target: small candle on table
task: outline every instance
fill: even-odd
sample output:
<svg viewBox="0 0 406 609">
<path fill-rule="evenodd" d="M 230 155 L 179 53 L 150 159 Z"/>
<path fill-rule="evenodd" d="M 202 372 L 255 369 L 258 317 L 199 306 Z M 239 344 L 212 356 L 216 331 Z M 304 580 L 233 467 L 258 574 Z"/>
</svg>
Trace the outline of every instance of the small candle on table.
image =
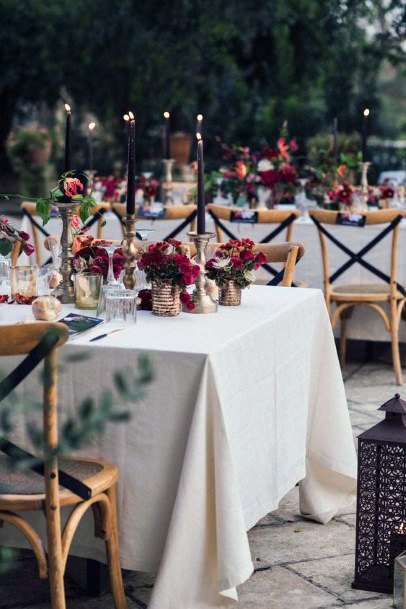
<svg viewBox="0 0 406 609">
<path fill-rule="evenodd" d="M 93 131 L 96 125 L 95 122 L 90 122 L 88 126 L 89 131 L 88 138 L 88 143 L 89 163 L 89 170 L 92 171 L 93 169 Z"/>
<path fill-rule="evenodd" d="M 164 142 L 164 158 L 168 160 L 171 158 L 170 141 L 170 113 L 166 111 L 163 116 L 164 116 L 165 121 Z"/>
<path fill-rule="evenodd" d="M 362 138 L 362 161 L 365 162 L 367 161 L 367 148 L 368 126 L 368 119 L 370 112 L 369 108 L 365 108 L 363 114 Z"/>
<path fill-rule="evenodd" d="M 127 184 L 127 203 L 126 210 L 127 214 L 135 214 L 135 118 L 132 112 L 128 112 L 129 121 L 128 144 L 128 161 Z"/>
<path fill-rule="evenodd" d="M 205 215 L 206 211 L 205 206 L 204 173 L 203 144 L 201 133 L 196 133 L 197 141 L 197 234 L 205 234 Z"/>
<path fill-rule="evenodd" d="M 65 173 L 71 169 L 71 119 L 72 115 L 71 108 L 68 104 L 65 104 L 65 109 L 67 113 L 66 118 L 65 144 L 65 152 L 64 169 Z"/>
</svg>

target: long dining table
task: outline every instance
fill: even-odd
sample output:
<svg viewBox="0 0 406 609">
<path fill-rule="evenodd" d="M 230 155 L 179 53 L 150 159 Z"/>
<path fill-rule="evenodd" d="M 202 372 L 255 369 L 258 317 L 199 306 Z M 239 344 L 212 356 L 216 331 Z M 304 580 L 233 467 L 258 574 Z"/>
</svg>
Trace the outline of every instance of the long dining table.
<svg viewBox="0 0 406 609">
<path fill-rule="evenodd" d="M 323 272 L 321 251 L 316 227 L 309 217 L 300 217 L 293 225 L 292 240 L 302 242 L 305 246 L 306 254 L 299 263 L 295 272 L 295 278 L 312 288 L 323 288 Z M 390 336 L 381 320 L 374 311 L 366 307 L 356 307 L 348 324 L 347 332 L 348 338 L 361 340 L 390 341 Z M 369 225 L 362 228 L 341 226 L 330 226 L 331 233 L 355 253 L 360 250 L 380 233 L 383 226 Z M 232 223 L 224 221 L 224 225 L 232 231 L 238 238 L 247 237 L 255 241 L 260 241 L 270 233 L 270 226 L 266 224 L 256 224 Z M 366 255 L 366 261 L 387 274 L 390 267 L 390 236 L 387 236 Z M 137 221 L 137 229 L 154 229 L 149 238 L 159 240 L 176 228 L 180 221 L 173 220 L 153 220 L 146 219 Z M 376 283 L 376 277 L 357 264 L 348 269 L 339 280 L 344 284 Z M 406 217 L 400 224 L 398 267 L 398 282 L 406 286 Z M 103 234 L 107 239 L 122 239 L 122 232 L 119 220 L 111 211 L 105 214 L 106 223 Z M 348 260 L 348 256 L 333 245 L 329 249 L 330 268 L 332 273 Z M 53 218 L 46 227 L 51 234 L 61 234 L 61 221 Z M 402 320 L 399 330 L 399 342 L 406 342 L 406 323 Z M 189 241 L 187 227 L 176 237 L 183 241 Z M 30 234 L 31 230 L 28 218 L 23 218 L 22 229 Z M 207 230 L 214 231 L 213 219 L 207 214 L 206 222 Z M 277 241 L 285 240 L 284 232 L 278 236 Z M 28 257 L 20 257 L 21 263 L 28 263 Z M 43 249 L 42 254 L 43 261 L 47 259 L 47 252 Z M 270 277 L 267 273 L 262 273 L 263 278 Z M 96 233 L 95 225 L 90 232 Z M 31 256 L 31 264 L 36 261 Z"/>
<path fill-rule="evenodd" d="M 94 343 L 89 340 L 104 329 L 102 325 L 66 344 L 60 351 L 59 398 L 60 422 L 75 411 L 86 396 L 97 396 L 112 386 L 113 371 L 135 370 L 140 354 L 149 354 L 155 374 L 144 398 L 136 404 L 125 404 L 133 415 L 128 423 L 109 424 L 106 432 L 83 451 L 84 455 L 101 457 L 118 465 L 120 476 L 118 487 L 119 533 L 123 568 L 157 573 L 149 609 L 198 609 L 220 607 L 238 598 L 237 589 L 254 571 L 246 532 L 264 516 L 278 507 L 279 500 L 299 482 L 300 488 L 300 508 L 303 515 L 325 525 L 340 509 L 354 502 L 356 483 L 356 457 L 344 387 L 325 303 L 321 290 L 254 286 L 243 292 L 241 307 L 220 307 L 218 313 L 205 316 L 183 313 L 174 318 L 159 318 L 146 311 L 138 311 L 137 323 Z M 104 547 L 93 536 L 92 527 L 85 524 L 78 530 L 71 554 L 104 562 Z M 29 306 L 0 304 L 0 325 L 25 320 L 30 314 Z M 20 395 L 40 396 L 41 384 L 39 373 L 33 373 L 18 389 Z M 17 414 L 12 440 L 27 447 L 26 414 Z M 0 532 L 0 544 L 22 546 L 21 537 L 6 523 Z M 7 358 L 0 366 L 7 374 L 20 358 Z M 37 524 L 42 515 L 31 515 Z M 64 305 L 63 314 L 74 309 Z"/>
</svg>

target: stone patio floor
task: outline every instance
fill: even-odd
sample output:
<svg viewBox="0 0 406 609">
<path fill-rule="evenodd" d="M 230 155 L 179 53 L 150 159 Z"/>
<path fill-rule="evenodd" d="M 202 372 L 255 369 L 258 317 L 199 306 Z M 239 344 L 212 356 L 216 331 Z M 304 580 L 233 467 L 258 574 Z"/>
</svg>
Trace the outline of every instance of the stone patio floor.
<svg viewBox="0 0 406 609">
<path fill-rule="evenodd" d="M 249 532 L 249 537 L 255 571 L 251 579 L 239 588 L 239 609 L 389 609 L 393 604 L 390 596 L 351 589 L 354 567 L 355 507 L 342 512 L 324 526 L 302 519 L 298 511 L 298 489 L 294 488 L 282 501 L 277 511 L 270 514 Z M 344 371 L 346 390 L 355 437 L 383 417 L 376 410 L 385 401 L 394 395 L 397 391 L 389 358 L 382 357 L 374 362 L 349 364 Z M 33 558 L 27 553 L 22 553 L 18 569 L 0 580 L 0 609 L 49 609 L 47 583 L 37 580 Z M 80 559 L 74 559 L 67 577 L 66 588 L 68 609 L 114 609 L 111 596 L 108 592 L 100 598 L 88 598 L 78 582 L 84 567 Z M 124 579 L 129 609 L 146 609 L 154 578 L 143 574 L 128 573 Z"/>
</svg>

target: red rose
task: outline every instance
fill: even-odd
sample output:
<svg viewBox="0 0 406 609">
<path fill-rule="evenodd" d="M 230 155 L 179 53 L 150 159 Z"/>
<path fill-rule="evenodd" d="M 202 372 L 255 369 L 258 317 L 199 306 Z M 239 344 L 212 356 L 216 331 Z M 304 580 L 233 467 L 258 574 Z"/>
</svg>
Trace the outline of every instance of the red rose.
<svg viewBox="0 0 406 609">
<path fill-rule="evenodd" d="M 240 254 L 240 258 L 244 261 L 251 261 L 255 259 L 255 256 L 252 251 L 248 250 L 243 250 Z"/>
<path fill-rule="evenodd" d="M 190 311 L 194 310 L 195 306 L 194 302 L 192 300 L 186 304 L 186 307 L 188 311 Z"/>
<path fill-rule="evenodd" d="M 231 262 L 232 264 L 235 269 L 239 269 L 242 268 L 243 264 L 244 264 L 240 257 L 233 256 L 232 258 L 231 256 Z"/>
<path fill-rule="evenodd" d="M 19 234 L 19 236 L 22 240 L 27 241 L 30 239 L 30 235 L 24 231 L 20 231 Z"/>
<path fill-rule="evenodd" d="M 29 256 L 30 255 L 35 251 L 35 247 L 32 245 L 28 243 L 24 243 L 22 246 L 22 248 L 25 254 Z"/>
<path fill-rule="evenodd" d="M 186 305 L 190 302 L 191 298 L 190 294 L 187 292 L 181 292 L 180 295 L 180 300 L 182 304 Z"/>
<path fill-rule="evenodd" d="M 103 274 L 101 267 L 100 267 L 96 265 L 91 265 L 87 270 L 90 272 L 98 274 Z"/>
</svg>

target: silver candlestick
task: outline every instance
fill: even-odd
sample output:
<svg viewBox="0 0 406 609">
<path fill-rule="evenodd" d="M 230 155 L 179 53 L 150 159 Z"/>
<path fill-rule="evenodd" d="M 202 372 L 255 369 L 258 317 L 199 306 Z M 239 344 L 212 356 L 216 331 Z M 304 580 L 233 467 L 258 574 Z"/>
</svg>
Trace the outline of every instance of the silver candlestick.
<svg viewBox="0 0 406 609">
<path fill-rule="evenodd" d="M 71 222 L 77 206 L 77 202 L 71 202 L 67 203 L 56 203 L 59 210 L 62 221 L 61 250 L 61 263 L 59 271 L 62 276 L 61 281 L 57 288 L 53 291 L 53 295 L 57 297 L 63 304 L 70 304 L 75 302 L 74 285 L 72 279 L 72 275 L 73 271 L 72 264 L 73 255 L 71 250 L 72 244 Z"/>
<path fill-rule="evenodd" d="M 196 302 L 195 308 L 191 311 L 187 311 L 196 314 L 205 314 L 217 312 L 218 306 L 216 302 L 207 291 L 207 284 L 205 264 L 206 264 L 206 249 L 210 239 L 214 237 L 215 233 L 198 234 L 193 232 L 189 232 L 188 235 L 193 243 L 195 243 L 196 251 L 195 263 L 200 266 L 200 272 L 195 282 L 195 289 L 192 295 L 193 298 Z"/>
<path fill-rule="evenodd" d="M 364 207 L 367 207 L 369 195 L 369 189 L 368 180 L 367 173 L 368 175 L 368 170 L 371 164 L 370 162 L 360 162 L 359 164 L 361 171 L 361 187 L 362 199 Z"/>
<path fill-rule="evenodd" d="M 172 191 L 173 189 L 173 179 L 172 174 L 173 166 L 175 162 L 173 159 L 163 159 L 164 171 L 164 179 L 162 183 L 162 196 L 164 204 L 169 204 L 173 203 Z"/>
</svg>

